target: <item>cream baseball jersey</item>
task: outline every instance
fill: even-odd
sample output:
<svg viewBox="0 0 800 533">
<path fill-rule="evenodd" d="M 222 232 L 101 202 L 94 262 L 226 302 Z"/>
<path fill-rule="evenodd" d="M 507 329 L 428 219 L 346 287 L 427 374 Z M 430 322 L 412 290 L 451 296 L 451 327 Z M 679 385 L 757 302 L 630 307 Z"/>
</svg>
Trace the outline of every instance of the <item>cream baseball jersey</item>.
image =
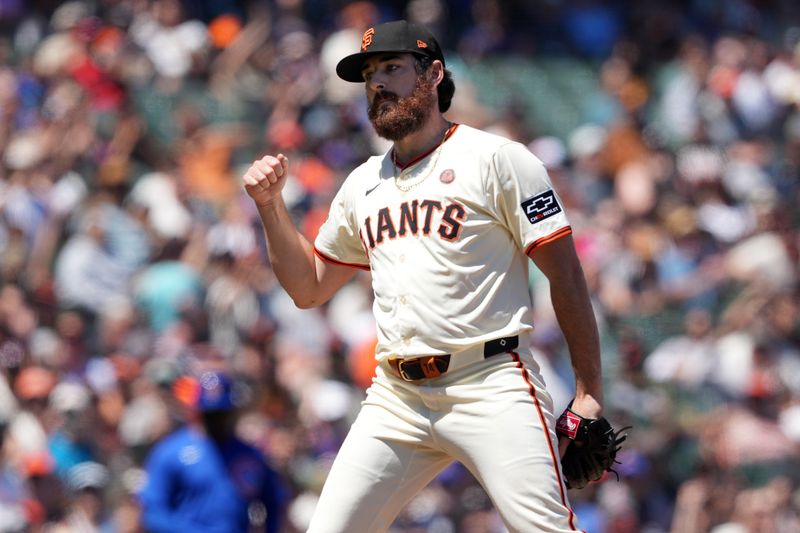
<svg viewBox="0 0 800 533">
<path fill-rule="evenodd" d="M 528 256 L 535 248 L 572 232 L 562 205 L 541 162 L 522 144 L 463 125 L 454 125 L 437 148 L 401 168 L 394 162 L 392 153 L 372 157 L 350 174 L 335 197 L 328 216 L 315 241 L 315 253 L 325 261 L 371 270 L 378 338 L 376 358 L 415 357 L 421 355 L 455 353 L 476 344 L 531 329 L 531 297 L 527 290 Z"/>
</svg>

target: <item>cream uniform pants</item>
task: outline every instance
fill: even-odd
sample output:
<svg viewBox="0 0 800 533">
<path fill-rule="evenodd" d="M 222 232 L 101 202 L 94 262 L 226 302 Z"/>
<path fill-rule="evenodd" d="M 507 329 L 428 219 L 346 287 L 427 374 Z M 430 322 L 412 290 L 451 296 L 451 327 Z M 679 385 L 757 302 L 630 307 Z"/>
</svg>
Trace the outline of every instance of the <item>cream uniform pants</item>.
<svg viewBox="0 0 800 533">
<path fill-rule="evenodd" d="M 361 410 L 337 456 L 325 484 L 307 533 L 362 533 L 385 532 L 405 505 L 452 461 L 460 461 L 482 485 L 511 533 L 579 531 L 576 518 L 570 508 L 561 476 L 552 400 L 546 391 L 537 366 L 528 349 L 500 354 L 447 373 L 438 378 L 415 384 L 396 378 L 385 363 L 380 364 Z"/>
</svg>

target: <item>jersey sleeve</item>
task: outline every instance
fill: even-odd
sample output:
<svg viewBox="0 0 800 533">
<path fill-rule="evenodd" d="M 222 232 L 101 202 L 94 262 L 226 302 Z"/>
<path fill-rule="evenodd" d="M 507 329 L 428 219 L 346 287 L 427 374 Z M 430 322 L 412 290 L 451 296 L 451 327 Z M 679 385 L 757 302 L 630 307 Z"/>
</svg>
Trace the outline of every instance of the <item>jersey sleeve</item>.
<svg viewBox="0 0 800 533">
<path fill-rule="evenodd" d="M 314 243 L 314 250 L 317 256 L 328 262 L 368 270 L 369 266 L 369 260 L 364 249 L 351 200 L 347 193 L 349 183 L 346 181 L 337 193 L 333 200 L 326 220 L 321 227 Z"/>
<path fill-rule="evenodd" d="M 540 246 L 570 234 L 571 229 L 561 201 L 553 187 L 544 165 L 526 147 L 518 143 L 509 143 L 498 148 L 493 159 L 494 182 L 487 185 L 495 204 L 498 217 L 506 225 L 518 247 L 528 256 Z"/>
</svg>

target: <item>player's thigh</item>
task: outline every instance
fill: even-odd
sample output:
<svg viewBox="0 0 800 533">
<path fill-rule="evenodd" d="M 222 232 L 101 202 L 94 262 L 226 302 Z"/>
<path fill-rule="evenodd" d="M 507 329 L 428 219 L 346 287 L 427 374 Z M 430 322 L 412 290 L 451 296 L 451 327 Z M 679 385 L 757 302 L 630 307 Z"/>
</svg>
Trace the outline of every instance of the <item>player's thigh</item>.
<svg viewBox="0 0 800 533">
<path fill-rule="evenodd" d="M 326 481 L 309 528 L 309 533 L 360 533 L 385 532 L 409 500 L 432 480 L 452 460 L 443 453 L 429 446 L 427 433 L 418 426 L 393 411 L 381 406 L 365 404 L 339 451 Z"/>
<path fill-rule="evenodd" d="M 546 392 L 536 369 L 525 358 L 513 365 L 505 365 L 481 383 L 482 400 L 456 408 L 447 428 L 450 451 L 471 471 L 487 491 L 511 533 L 576 531 L 577 525 L 569 505 L 561 477 L 557 443 L 554 428 L 552 400 Z M 468 420 L 473 427 L 468 432 L 463 430 Z M 487 385 L 494 391 L 487 394 Z"/>
</svg>

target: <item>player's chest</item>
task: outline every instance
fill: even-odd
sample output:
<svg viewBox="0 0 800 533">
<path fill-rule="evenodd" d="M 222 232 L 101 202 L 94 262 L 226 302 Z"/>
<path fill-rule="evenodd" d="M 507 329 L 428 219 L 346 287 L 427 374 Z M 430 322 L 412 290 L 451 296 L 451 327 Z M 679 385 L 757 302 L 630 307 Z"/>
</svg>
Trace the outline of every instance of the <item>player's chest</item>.
<svg viewBox="0 0 800 533">
<path fill-rule="evenodd" d="M 365 248 L 370 251 L 407 239 L 424 239 L 442 243 L 455 242 L 477 225 L 488 220 L 484 206 L 486 198 L 480 175 L 454 165 L 440 165 L 432 169 L 423 168 L 418 172 L 398 178 L 391 172 L 366 185 L 363 195 L 356 203 L 356 217 L 359 227 L 359 234 Z"/>
</svg>

